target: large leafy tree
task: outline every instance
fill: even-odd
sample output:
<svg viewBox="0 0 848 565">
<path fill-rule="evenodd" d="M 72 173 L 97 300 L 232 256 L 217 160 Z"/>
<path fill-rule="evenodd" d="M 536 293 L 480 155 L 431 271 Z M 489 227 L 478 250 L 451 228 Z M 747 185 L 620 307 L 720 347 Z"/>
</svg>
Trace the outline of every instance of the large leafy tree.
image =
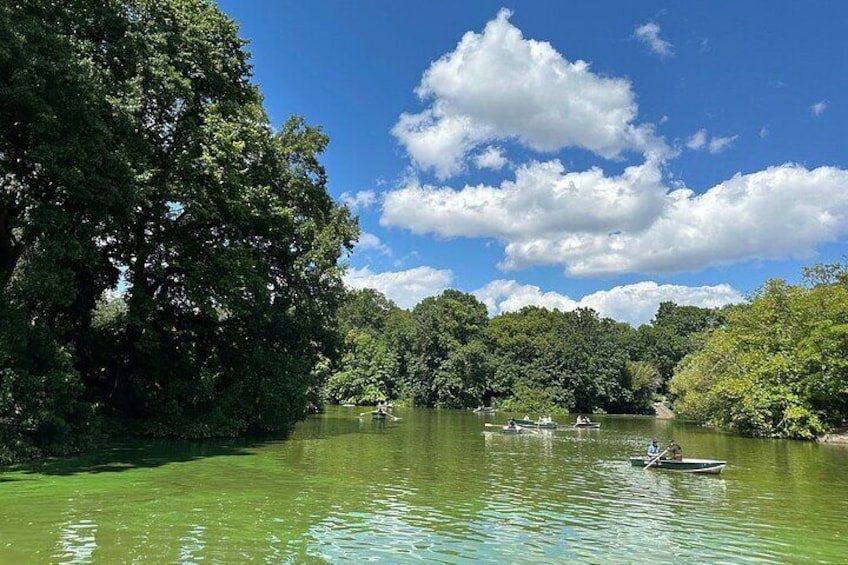
<svg viewBox="0 0 848 565">
<path fill-rule="evenodd" d="M 416 325 L 416 334 L 405 380 L 401 385 L 403 394 L 420 405 L 447 407 L 466 407 L 478 404 L 483 396 L 488 372 L 484 332 L 489 320 L 485 306 L 473 295 L 450 289 L 443 292 L 440 296 L 426 298 L 412 310 Z"/>
<path fill-rule="evenodd" d="M 326 194 L 326 175 L 317 158 L 327 145 L 326 135 L 295 118 L 273 132 L 264 112 L 260 94 L 251 81 L 248 56 L 232 22 L 203 0 L 107 0 L 103 2 L 23 0 L 0 6 L 0 288 L 3 318 L 37 337 L 40 349 L 1 344 L 5 386 L 12 382 L 53 383 L 36 396 L 52 398 L 83 385 L 81 398 L 120 416 L 139 419 L 149 432 L 193 435 L 230 434 L 249 429 L 284 429 L 302 413 L 309 397 L 316 365 L 325 363 L 336 343 L 332 321 L 342 293 L 337 259 L 356 236 L 356 222 Z M 105 290 L 123 290 L 125 307 L 96 324 L 95 305 Z M 0 406 L 16 429 L 38 430 L 39 424 L 23 416 L 20 398 Z M 43 363 L 34 363 L 28 351 L 44 351 Z M 58 409 L 41 410 L 69 422 Z"/>
<path fill-rule="evenodd" d="M 488 332 L 492 343 L 495 371 L 491 389 L 504 398 L 508 405 L 520 409 L 543 411 L 555 408 L 588 412 L 598 409 L 620 411 L 633 408 L 634 396 L 630 388 L 626 366 L 627 356 L 624 343 L 631 330 L 628 326 L 600 318 L 593 310 L 585 309 L 569 312 L 552 311 L 536 307 L 527 307 L 518 312 L 504 314 L 492 320 Z"/>
<path fill-rule="evenodd" d="M 396 316 L 403 311 L 378 291 L 371 289 L 349 290 L 339 311 L 339 328 L 344 340 L 341 358 L 324 387 L 324 397 L 331 402 L 371 403 L 395 397 L 402 349 L 394 338 L 395 332 L 390 329 Z"/>
</svg>

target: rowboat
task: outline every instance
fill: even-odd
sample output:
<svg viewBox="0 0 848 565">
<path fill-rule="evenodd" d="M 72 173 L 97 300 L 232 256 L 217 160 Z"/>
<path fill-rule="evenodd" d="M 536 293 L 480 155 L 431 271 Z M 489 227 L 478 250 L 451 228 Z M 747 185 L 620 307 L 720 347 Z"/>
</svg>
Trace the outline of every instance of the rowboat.
<svg viewBox="0 0 848 565">
<path fill-rule="evenodd" d="M 496 410 L 492 407 L 481 406 L 472 410 L 476 413 L 489 414 L 494 414 Z"/>
<path fill-rule="evenodd" d="M 654 461 L 649 468 L 687 473 L 694 473 L 717 474 L 721 472 L 726 465 L 726 461 L 706 459 L 685 458 L 681 460 L 660 459 L 655 461 L 655 458 L 644 457 L 631 457 L 630 460 L 631 465 L 637 467 L 645 467 L 649 462 Z"/>
<path fill-rule="evenodd" d="M 386 412 L 380 411 L 373 411 L 372 414 L 372 419 L 375 420 L 385 420 L 387 416 Z"/>
<path fill-rule="evenodd" d="M 559 425 L 549 417 L 543 417 L 536 421 L 528 418 L 520 419 L 516 419 L 515 423 L 519 426 L 530 428 L 551 429 L 556 429 Z"/>
<path fill-rule="evenodd" d="M 502 428 L 502 433 L 505 434 L 519 434 L 523 432 L 522 428 L 516 425 L 517 426 L 504 425 Z"/>
<path fill-rule="evenodd" d="M 590 422 L 588 423 L 577 423 L 573 424 L 574 429 L 575 428 L 590 429 L 597 429 L 601 427 L 601 423 Z"/>
</svg>

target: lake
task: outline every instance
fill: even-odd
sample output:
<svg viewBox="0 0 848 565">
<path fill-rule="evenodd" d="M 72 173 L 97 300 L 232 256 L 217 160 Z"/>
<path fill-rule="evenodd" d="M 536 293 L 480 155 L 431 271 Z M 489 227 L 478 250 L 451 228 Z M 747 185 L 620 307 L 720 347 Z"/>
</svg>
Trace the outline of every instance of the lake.
<svg viewBox="0 0 848 565">
<path fill-rule="evenodd" d="M 300 424 L 287 440 L 190 442 L 138 441 L 116 443 L 85 456 L 0 471 L 0 563 L 534 563 L 845 563 L 848 545 L 848 447 L 739 438 L 676 421 L 643 417 L 599 416 L 600 430 L 576 430 L 566 425 L 551 433 L 504 435 L 484 424 L 503 423 L 510 414 L 479 415 L 466 411 L 395 408 L 396 421 L 380 422 L 358 416 L 368 408 L 332 407 Z M 652 436 L 665 443 L 673 437 L 682 445 L 685 456 L 728 460 L 722 475 L 687 475 L 631 467 L 626 458 L 643 453 Z"/>
</svg>

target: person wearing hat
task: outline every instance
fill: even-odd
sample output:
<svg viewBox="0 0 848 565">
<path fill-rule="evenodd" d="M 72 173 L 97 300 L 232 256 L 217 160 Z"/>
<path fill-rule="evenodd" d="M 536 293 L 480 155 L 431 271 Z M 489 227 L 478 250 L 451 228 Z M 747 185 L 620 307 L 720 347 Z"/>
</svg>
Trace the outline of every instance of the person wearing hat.
<svg viewBox="0 0 848 565">
<path fill-rule="evenodd" d="M 660 455 L 660 449 L 657 440 L 653 439 L 649 445 L 647 449 L 647 455 L 651 458 L 655 458 Z"/>
</svg>

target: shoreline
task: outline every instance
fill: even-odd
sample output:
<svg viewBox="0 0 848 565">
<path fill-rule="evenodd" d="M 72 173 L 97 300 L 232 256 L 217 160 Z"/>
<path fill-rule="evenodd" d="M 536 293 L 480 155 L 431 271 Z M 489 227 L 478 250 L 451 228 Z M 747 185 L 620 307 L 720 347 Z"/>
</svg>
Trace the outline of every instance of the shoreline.
<svg viewBox="0 0 848 565">
<path fill-rule="evenodd" d="M 848 424 L 834 429 L 829 433 L 816 440 L 821 443 L 844 445 L 848 445 Z"/>
</svg>

